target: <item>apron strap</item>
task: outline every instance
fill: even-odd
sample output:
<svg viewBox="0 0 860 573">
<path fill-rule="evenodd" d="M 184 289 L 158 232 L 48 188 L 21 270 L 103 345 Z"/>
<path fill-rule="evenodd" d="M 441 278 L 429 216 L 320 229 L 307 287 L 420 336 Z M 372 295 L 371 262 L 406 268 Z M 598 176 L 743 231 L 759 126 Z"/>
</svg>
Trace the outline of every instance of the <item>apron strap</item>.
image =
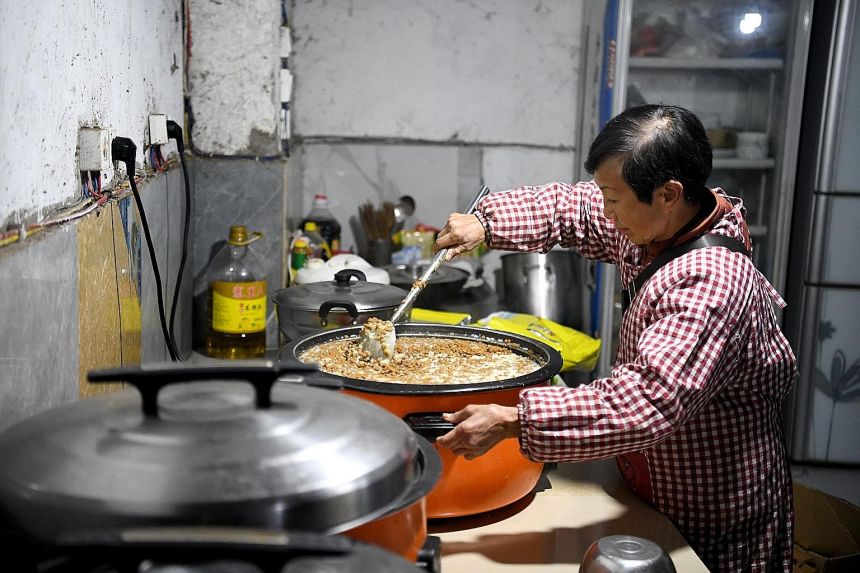
<svg viewBox="0 0 860 573">
<path fill-rule="evenodd" d="M 622 293 L 622 313 L 626 312 L 632 301 L 648 280 L 661 268 L 677 257 L 699 248 L 718 247 L 725 247 L 734 252 L 738 252 L 750 257 L 749 252 L 741 241 L 724 235 L 704 234 L 681 245 L 671 248 L 662 252 L 631 281 L 627 284 Z"/>
</svg>

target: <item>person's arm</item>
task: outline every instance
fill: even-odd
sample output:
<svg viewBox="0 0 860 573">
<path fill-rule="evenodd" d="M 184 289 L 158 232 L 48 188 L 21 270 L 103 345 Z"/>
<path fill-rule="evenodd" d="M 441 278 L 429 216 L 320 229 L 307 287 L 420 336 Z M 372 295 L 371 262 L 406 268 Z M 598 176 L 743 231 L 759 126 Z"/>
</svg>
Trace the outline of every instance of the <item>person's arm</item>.
<svg viewBox="0 0 860 573">
<path fill-rule="evenodd" d="M 453 214 L 434 245 L 434 249 L 449 248 L 452 252 L 450 257 L 473 248 L 483 242 L 493 249 L 529 252 L 533 251 L 548 252 L 556 243 L 566 248 L 576 248 L 583 257 L 613 262 L 615 258 L 613 253 L 619 251 L 622 237 L 604 216 L 602 194 L 593 181 L 574 185 L 563 183 L 551 183 L 538 187 L 523 187 L 490 195 L 481 202 L 474 215 Z"/>
<path fill-rule="evenodd" d="M 539 461 L 579 461 L 603 458 L 652 446 L 669 436 L 699 410 L 732 380 L 732 368 L 742 351 L 750 326 L 743 318 L 748 313 L 756 276 L 750 262 L 740 254 L 716 256 L 704 249 L 695 255 L 698 264 L 689 264 L 685 273 L 675 261 L 670 283 L 659 272 L 640 295 L 653 297 L 650 324 L 636 341 L 635 360 L 614 367 L 611 377 L 572 389 L 540 388 L 524 390 L 520 396 L 519 409 L 521 449 L 526 457 Z"/>
<path fill-rule="evenodd" d="M 669 275 L 658 273 L 639 295 L 653 298 L 651 322 L 636 342 L 635 360 L 614 367 L 611 377 L 574 388 L 542 387 L 522 390 L 517 408 L 520 446 L 524 456 L 537 461 L 580 461 L 598 459 L 649 447 L 670 435 L 729 383 L 732 365 L 743 345 L 750 326 L 743 319 L 751 301 L 757 274 L 748 260 L 740 254 L 716 255 L 702 251 L 692 254 L 696 262 L 685 269 L 677 260 L 667 265 Z M 445 418 L 460 425 L 438 440 L 440 444 L 468 457 L 478 456 L 510 434 L 504 430 L 517 427 L 506 421 L 511 412 L 490 406 L 471 406 Z"/>
</svg>

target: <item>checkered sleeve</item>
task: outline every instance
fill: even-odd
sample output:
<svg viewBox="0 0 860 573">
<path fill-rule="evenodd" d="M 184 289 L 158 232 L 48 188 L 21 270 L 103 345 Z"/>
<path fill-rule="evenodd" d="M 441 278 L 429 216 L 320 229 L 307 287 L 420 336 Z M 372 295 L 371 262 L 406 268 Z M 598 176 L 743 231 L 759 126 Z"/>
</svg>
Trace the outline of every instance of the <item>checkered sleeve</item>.
<svg viewBox="0 0 860 573">
<path fill-rule="evenodd" d="M 604 216 L 602 194 L 594 181 L 574 184 L 552 183 L 541 186 L 527 186 L 491 195 L 483 200 L 476 214 L 485 228 L 487 245 L 491 248 L 501 250 L 548 252 L 556 243 L 565 248 L 575 248 L 583 257 L 614 262 L 613 253 L 617 252 L 621 237 L 611 222 Z"/>
<path fill-rule="evenodd" d="M 631 345 L 630 360 L 616 365 L 611 376 L 577 388 L 544 387 L 523 390 L 518 404 L 521 427 L 520 443 L 524 456 L 537 461 L 578 461 L 602 458 L 651 447 L 669 436 L 727 384 L 749 328 L 743 318 L 750 301 L 755 273 L 748 258 L 724 249 L 702 249 L 674 260 L 659 271 L 636 297 L 646 297 L 636 312 L 648 314 L 647 325 L 636 339 L 621 339 L 619 343 Z M 643 316 L 631 317 L 625 316 L 625 320 L 643 320 Z"/>
</svg>

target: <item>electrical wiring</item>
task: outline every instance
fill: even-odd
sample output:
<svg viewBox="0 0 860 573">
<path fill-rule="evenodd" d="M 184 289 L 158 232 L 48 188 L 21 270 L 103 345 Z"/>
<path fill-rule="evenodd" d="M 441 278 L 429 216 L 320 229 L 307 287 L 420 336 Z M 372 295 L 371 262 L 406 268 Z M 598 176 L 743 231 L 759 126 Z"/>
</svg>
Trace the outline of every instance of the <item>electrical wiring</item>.
<svg viewBox="0 0 860 573">
<path fill-rule="evenodd" d="M 176 343 L 174 326 L 177 306 L 182 279 L 187 259 L 190 224 L 191 196 L 189 176 L 184 156 L 184 139 L 182 130 L 177 123 L 171 120 L 167 122 L 168 136 L 176 141 L 183 175 L 185 204 L 183 234 L 181 257 L 174 288 L 169 321 L 169 334 L 175 349 L 177 360 L 184 361 Z"/>
<path fill-rule="evenodd" d="M 113 190 L 107 190 L 102 193 L 102 199 L 96 200 L 90 195 L 90 191 L 86 181 L 85 172 L 81 172 L 81 195 L 75 203 L 70 206 L 62 207 L 46 219 L 32 224 L 23 224 L 11 230 L 0 232 L 0 248 L 7 247 L 31 237 L 48 228 L 74 221 L 90 214 L 109 202 L 115 202 L 125 198 L 130 194 L 130 186 L 127 179 L 115 186 Z M 141 183 L 151 175 L 144 169 L 138 169 L 135 173 L 136 183 Z M 176 166 L 178 161 L 171 157 L 164 163 L 164 171 Z M 100 175 L 98 179 L 99 192 L 102 192 L 102 185 Z"/>
<path fill-rule="evenodd" d="M 154 246 L 144 207 L 133 176 L 129 176 L 129 182 L 136 206 L 149 256 L 155 281 L 157 303 L 162 333 L 171 360 L 176 361 L 175 349 L 169 334 L 165 311 L 162 281 Z M 132 140 L 124 137 L 114 137 L 111 143 L 111 155 L 114 161 L 124 162 L 128 173 L 135 173 L 135 163 L 136 147 Z"/>
</svg>

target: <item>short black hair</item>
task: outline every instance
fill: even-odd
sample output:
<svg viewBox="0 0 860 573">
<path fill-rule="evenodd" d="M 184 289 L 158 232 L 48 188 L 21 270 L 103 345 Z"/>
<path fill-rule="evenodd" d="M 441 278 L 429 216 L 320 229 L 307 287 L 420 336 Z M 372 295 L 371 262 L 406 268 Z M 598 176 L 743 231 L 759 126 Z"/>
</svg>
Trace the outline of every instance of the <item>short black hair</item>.
<svg viewBox="0 0 860 573">
<path fill-rule="evenodd" d="M 592 142 L 584 167 L 592 175 L 603 161 L 611 157 L 620 157 L 622 161 L 622 178 L 633 190 L 640 201 L 651 205 L 654 189 L 670 180 L 677 180 L 683 185 L 685 199 L 699 205 L 710 193 L 706 185 L 712 169 L 712 149 L 701 121 L 691 111 L 676 106 L 649 104 L 628 109 L 610 120 Z"/>
</svg>

